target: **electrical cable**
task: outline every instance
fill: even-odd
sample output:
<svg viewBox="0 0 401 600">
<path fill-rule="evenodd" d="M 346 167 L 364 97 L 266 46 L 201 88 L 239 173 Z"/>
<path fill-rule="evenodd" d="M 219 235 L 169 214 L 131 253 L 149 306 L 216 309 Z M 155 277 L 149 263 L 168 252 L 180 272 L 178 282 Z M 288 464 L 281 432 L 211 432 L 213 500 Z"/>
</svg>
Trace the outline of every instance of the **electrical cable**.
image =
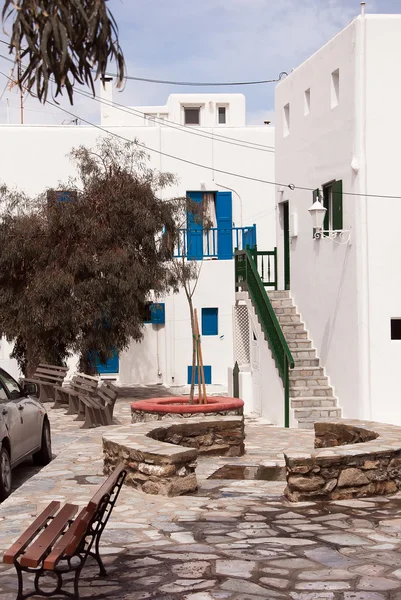
<svg viewBox="0 0 401 600">
<path fill-rule="evenodd" d="M 236 82 L 193 82 L 169 80 L 161 80 L 157 79 L 124 75 L 123 79 L 158 84 L 181 86 L 204 87 L 217 87 L 240 86 L 256 85 L 279 82 L 283 76 L 288 76 L 289 73 L 282 71 L 276 79 Z M 105 72 L 105 76 L 118 78 L 118 74 L 107 72 Z M 10 48 L 10 45 L 4 40 L 0 40 L 0 42 Z"/>
<path fill-rule="evenodd" d="M 195 131 L 192 127 L 184 126 L 167 119 L 156 117 L 149 117 L 146 114 L 131 107 L 125 107 L 113 101 L 108 101 L 81 90 L 76 89 L 74 92 L 112 108 L 143 118 L 149 121 L 154 121 L 165 127 L 169 127 L 176 130 L 215 141 L 246 148 L 256 150 L 272 153 L 276 153 L 273 147 L 257 144 L 236 138 L 232 138 L 218 134 L 198 131 Z"/>
<path fill-rule="evenodd" d="M 209 139 L 256 150 L 261 150 L 266 152 L 275 153 L 275 148 L 271 146 L 247 141 L 222 135 L 214 132 L 211 134 L 205 131 L 195 131 L 193 127 L 184 126 L 167 119 L 156 117 L 150 117 L 141 111 L 139 111 L 132 107 L 128 107 L 115 102 L 106 100 L 83 90 L 75 89 L 74 92 L 85 97 L 96 101 L 107 106 L 135 116 L 139 116 L 149 121 L 155 121 L 166 127 L 179 130 L 195 136 L 202 137 Z M 0 58 L 12 63 L 15 61 L 1 54 Z"/>
<path fill-rule="evenodd" d="M 289 188 L 291 191 L 298 190 L 313 192 L 315 188 L 297 185 L 291 183 L 287 184 L 274 181 L 266 180 L 254 177 L 231 172 L 185 159 L 147 146 L 143 143 L 138 143 L 144 150 L 155 153 L 180 162 L 208 170 L 238 178 L 263 184 Z M 63 108 L 57 104 L 47 100 L 48 103 L 56 108 L 82 122 L 103 132 L 127 142 L 132 143 L 132 140 L 85 119 Z M 346 195 L 358 197 L 365 197 L 389 199 L 401 199 L 401 195 L 379 194 L 366 194 L 355 192 L 343 192 L 343 196 Z M 11 78 L 1 71 L 0 74 L 11 81 Z"/>
<path fill-rule="evenodd" d="M 182 86 L 205 87 L 217 87 L 240 86 L 256 85 L 279 82 L 283 77 L 289 74 L 285 72 L 281 72 L 278 77 L 279 78 L 274 79 L 254 81 L 236 82 L 191 82 L 167 80 L 163 80 L 148 78 L 144 78 L 133 76 L 124 76 L 124 80 L 132 80 L 151 83 L 160 84 Z M 117 74 L 105 72 L 105 76 L 118 78 Z"/>
</svg>

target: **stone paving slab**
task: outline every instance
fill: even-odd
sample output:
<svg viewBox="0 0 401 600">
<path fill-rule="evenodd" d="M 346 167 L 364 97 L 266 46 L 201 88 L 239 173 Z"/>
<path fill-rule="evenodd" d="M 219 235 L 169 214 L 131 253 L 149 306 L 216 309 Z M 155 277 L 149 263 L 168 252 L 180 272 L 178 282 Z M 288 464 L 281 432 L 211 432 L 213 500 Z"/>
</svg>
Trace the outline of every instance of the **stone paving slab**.
<svg viewBox="0 0 401 600">
<path fill-rule="evenodd" d="M 401 600 L 401 493 L 394 496 L 323 503 L 304 502 L 293 505 L 283 498 L 284 481 L 208 480 L 210 473 L 227 464 L 284 466 L 283 452 L 311 452 L 313 445 L 313 431 L 280 429 L 256 419 L 247 421 L 246 456 L 239 458 L 200 459 L 197 471 L 201 491 L 194 495 L 171 498 L 145 495 L 125 485 L 102 538 L 101 551 L 109 571 L 108 578 L 99 578 L 94 564 L 88 562 L 81 579 L 81 598 L 131 600 L 265 600 L 274 599 L 307 600 Z M 49 411 L 53 435 L 54 461 L 24 483 L 0 507 L 0 554 L 6 549 L 53 498 L 85 505 L 103 478 L 103 467 L 101 438 L 106 429 L 80 430 L 79 423 L 59 409 Z M 0 600 L 14 600 L 16 596 L 16 576 L 13 568 L 0 564 Z M 131 398 L 119 399 L 116 405 L 116 425 L 129 425 Z"/>
</svg>

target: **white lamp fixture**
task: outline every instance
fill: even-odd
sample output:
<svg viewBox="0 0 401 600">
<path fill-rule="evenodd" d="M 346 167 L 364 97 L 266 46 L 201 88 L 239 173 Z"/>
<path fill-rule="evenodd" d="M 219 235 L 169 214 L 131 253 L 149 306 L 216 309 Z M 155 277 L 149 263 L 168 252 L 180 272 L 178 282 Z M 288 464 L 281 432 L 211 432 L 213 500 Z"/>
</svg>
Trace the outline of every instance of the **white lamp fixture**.
<svg viewBox="0 0 401 600">
<path fill-rule="evenodd" d="M 314 238 L 317 239 L 330 239 L 339 244 L 345 244 L 350 243 L 351 237 L 351 232 L 348 230 L 323 230 L 324 221 L 327 210 L 323 205 L 321 201 L 323 197 L 320 191 L 318 197 L 311 207 L 308 210 L 312 218 L 313 228 L 315 229 Z M 337 239 L 343 240 L 338 242 Z"/>
<path fill-rule="evenodd" d="M 312 218 L 313 228 L 318 230 L 322 230 L 324 220 L 327 210 L 320 201 L 321 196 L 319 196 L 313 204 L 308 210 Z"/>
</svg>

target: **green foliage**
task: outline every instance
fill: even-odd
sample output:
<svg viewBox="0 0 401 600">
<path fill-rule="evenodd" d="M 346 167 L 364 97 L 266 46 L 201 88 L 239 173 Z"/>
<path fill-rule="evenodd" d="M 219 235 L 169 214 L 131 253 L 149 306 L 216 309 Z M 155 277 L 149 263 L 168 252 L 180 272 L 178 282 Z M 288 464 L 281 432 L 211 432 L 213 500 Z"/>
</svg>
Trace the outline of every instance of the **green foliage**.
<svg viewBox="0 0 401 600">
<path fill-rule="evenodd" d="M 40 101 L 44 103 L 47 97 L 50 83 L 55 82 L 55 96 L 61 94 L 65 87 L 72 105 L 74 82 L 89 85 L 94 93 L 94 79 L 105 76 L 109 62 L 113 59 L 117 73 L 117 87 L 121 87 L 124 79 L 125 63 L 118 39 L 118 28 L 110 11 L 106 6 L 106 0 L 4 0 L 2 15 L 3 26 L 9 18 L 13 22 L 9 46 L 20 66 L 17 80 L 20 88 L 36 94 Z M 22 62 L 25 57 L 28 64 L 22 68 Z"/>
<path fill-rule="evenodd" d="M 52 190 L 42 195 L 30 205 L 23 195 L 17 203 L 16 194 L 3 189 L 3 218 L 0 224 L 0 330 L 11 340 L 17 340 L 14 353 L 21 366 L 31 372 L 40 360 L 59 362 L 71 352 L 79 353 L 83 364 L 89 369 L 87 358 L 89 352 L 98 354 L 104 363 L 110 357 L 113 346 L 120 352 L 127 347 L 130 339 L 140 340 L 142 336 L 142 310 L 151 289 L 156 295 L 166 293 L 170 287 L 177 288 L 178 280 L 165 256 L 161 240 L 163 230 L 167 229 L 174 240 L 177 234 L 177 216 L 180 208 L 177 201 L 161 201 L 157 194 L 159 188 L 172 182 L 174 178 L 168 174 L 162 175 L 147 168 L 145 155 L 132 143 L 123 143 L 107 138 L 99 141 L 95 153 L 83 146 L 71 152 L 79 173 L 79 181 L 63 188 L 76 191 L 71 202 L 58 202 Z"/>
</svg>

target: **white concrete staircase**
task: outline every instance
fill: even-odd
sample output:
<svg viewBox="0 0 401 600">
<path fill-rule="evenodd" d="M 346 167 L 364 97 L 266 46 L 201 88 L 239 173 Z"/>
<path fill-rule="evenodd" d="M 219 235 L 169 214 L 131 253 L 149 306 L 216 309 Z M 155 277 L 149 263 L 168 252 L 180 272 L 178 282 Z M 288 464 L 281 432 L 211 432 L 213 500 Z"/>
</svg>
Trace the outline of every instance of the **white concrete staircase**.
<svg viewBox="0 0 401 600">
<path fill-rule="evenodd" d="M 308 333 L 303 324 L 294 304 L 289 291 L 268 291 L 268 294 L 294 360 L 295 366 L 290 372 L 290 405 L 293 421 L 297 422 L 299 428 L 312 429 L 314 421 L 335 418 L 341 418 L 341 409 L 326 376 L 310 340 L 308 338 Z"/>
</svg>

